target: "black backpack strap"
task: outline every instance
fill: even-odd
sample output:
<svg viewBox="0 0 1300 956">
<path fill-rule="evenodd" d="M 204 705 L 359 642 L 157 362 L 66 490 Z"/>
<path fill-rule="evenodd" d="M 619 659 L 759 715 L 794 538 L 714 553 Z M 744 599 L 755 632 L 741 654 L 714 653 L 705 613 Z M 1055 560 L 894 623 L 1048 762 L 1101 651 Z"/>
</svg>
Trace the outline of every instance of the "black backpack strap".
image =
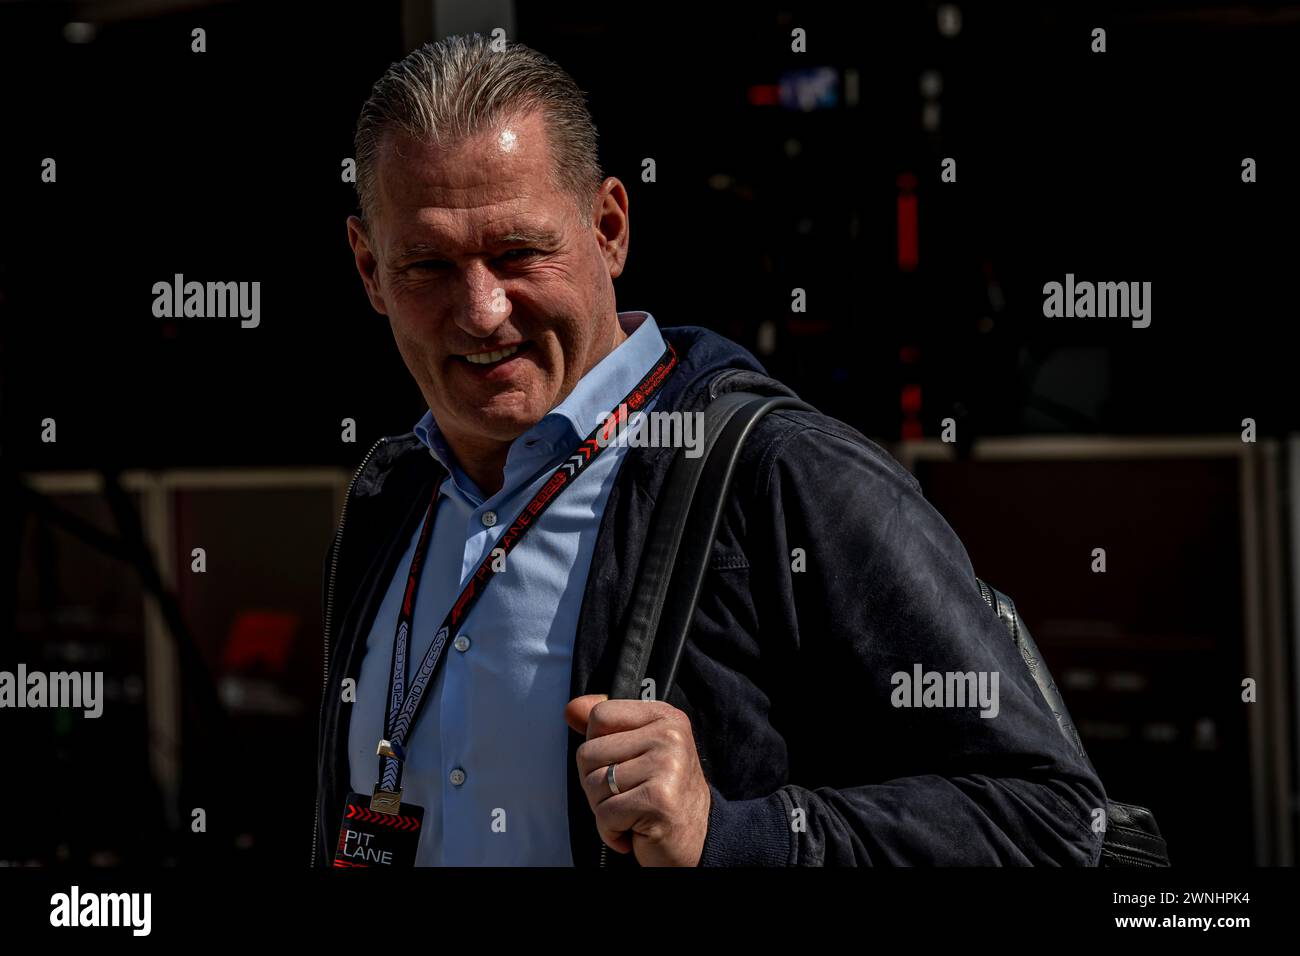
<svg viewBox="0 0 1300 956">
<path fill-rule="evenodd" d="M 761 417 L 778 408 L 816 409 L 791 395 L 766 396 L 743 390 L 722 393 L 705 407 L 703 452 L 695 458 L 687 457 L 683 448 L 678 449 L 657 502 L 629 607 L 629 613 L 610 696 L 615 699 L 638 699 L 654 652 L 656 662 L 655 699 L 667 699 L 708 567 L 714 541 L 743 443 Z"/>
</svg>

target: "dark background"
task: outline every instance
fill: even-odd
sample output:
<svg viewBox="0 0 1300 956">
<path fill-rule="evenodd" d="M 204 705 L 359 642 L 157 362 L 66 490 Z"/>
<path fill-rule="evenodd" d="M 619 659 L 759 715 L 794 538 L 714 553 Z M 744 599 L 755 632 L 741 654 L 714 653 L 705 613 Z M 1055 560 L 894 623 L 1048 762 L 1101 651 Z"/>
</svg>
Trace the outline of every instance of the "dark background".
<svg viewBox="0 0 1300 956">
<path fill-rule="evenodd" d="M 628 187 L 633 238 L 627 272 L 617 281 L 619 309 L 647 309 L 661 326 L 706 325 L 741 342 L 806 399 L 894 449 L 955 419 L 961 463 L 917 467 L 928 495 L 956 527 L 982 574 L 1019 601 L 1113 797 L 1155 806 L 1177 863 L 1288 863 L 1294 860 L 1294 639 L 1287 468 L 1270 458 L 1274 507 L 1237 465 L 1189 453 L 1152 466 L 1139 451 L 1106 460 L 995 465 L 969 453 L 982 437 L 1238 437 L 1246 416 L 1279 448 L 1300 426 L 1293 352 L 1300 5 L 1126 2 L 1028 9 L 962 4 L 960 33 L 940 35 L 935 4 L 638 4 L 515 2 L 510 35 L 553 57 L 588 91 L 605 169 Z M 253 853 L 274 864 L 303 864 L 317 700 L 320 565 L 337 513 L 329 495 L 170 491 L 176 576 L 163 575 L 181 660 L 182 805 L 220 808 L 206 843 L 166 816 L 146 759 L 141 602 L 157 552 L 131 542 L 136 499 L 37 493 L 31 475 L 290 468 L 347 476 L 376 437 L 408 431 L 425 409 L 380 317 L 370 309 L 346 243 L 344 219 L 357 205 L 339 171 L 369 86 L 414 44 L 444 32 L 424 4 L 0 3 L 5 223 L 0 239 L 0 461 L 5 483 L 5 665 L 101 660 L 131 719 L 71 722 L 52 713 L 6 713 L 4 802 L 18 800 L 27 780 L 46 780 L 65 821 L 0 837 L 0 860 L 170 862 Z M 1122 319 L 1044 319 L 1042 286 L 1070 272 L 1079 280 L 1152 282 L 1152 325 L 1138 330 Z M 262 322 L 153 318 L 151 286 L 180 272 L 189 280 L 261 281 Z M 243 717 L 218 690 L 241 626 L 247 642 L 289 640 L 289 657 L 255 672 L 291 711 Z M 1262 607 L 1278 695 L 1254 724 L 1239 698 L 1253 607 Z M 769 101 L 793 70 L 835 70 L 835 101 L 808 112 Z M 898 213 L 901 194 L 917 197 L 918 264 L 899 267 Z M 192 540 L 216 543 L 224 530 L 233 540 L 202 584 L 186 574 Z M 924 71 L 942 75 L 937 129 L 922 125 Z M 290 754 L 297 777 L 254 799 L 278 753 Z M 1087 573 L 1088 552 L 1101 539 L 1118 556 L 1105 578 Z M 1250 571 L 1255 539 L 1277 536 L 1264 568 Z M 69 20 L 95 24 L 91 42 L 68 42 Z M 42 158 L 58 160 L 58 184 L 40 183 Z M 271 827 L 254 807 L 274 807 L 293 823 Z M 939 162 L 957 158 L 957 183 L 939 182 Z M 808 53 L 790 52 L 791 28 L 807 30 Z M 193 27 L 207 30 L 207 53 L 189 52 Z M 1258 183 L 1241 183 L 1241 160 L 1258 161 Z M 339 441 L 342 418 L 357 420 L 357 443 Z M 1095 26 L 1107 29 L 1107 53 L 1089 52 Z M 58 421 L 58 443 L 40 441 L 43 418 Z M 794 287 L 807 290 L 808 312 L 790 313 Z M 102 796 L 94 812 L 75 799 L 90 785 Z M 657 182 L 641 182 L 642 158 L 656 159 Z M 857 71 L 857 103 L 846 103 L 846 71 Z M 1053 626 L 1086 618 L 1105 627 Z"/>
</svg>

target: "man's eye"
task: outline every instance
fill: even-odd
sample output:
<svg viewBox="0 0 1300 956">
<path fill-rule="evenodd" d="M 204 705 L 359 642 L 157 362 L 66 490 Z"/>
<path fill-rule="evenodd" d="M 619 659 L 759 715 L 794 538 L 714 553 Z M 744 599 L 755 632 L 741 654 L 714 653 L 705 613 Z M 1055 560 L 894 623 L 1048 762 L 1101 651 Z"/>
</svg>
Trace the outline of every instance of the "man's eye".
<svg viewBox="0 0 1300 956">
<path fill-rule="evenodd" d="M 412 263 L 412 268 L 440 268 L 446 266 L 448 263 L 442 260 L 425 260 Z"/>
<path fill-rule="evenodd" d="M 511 258 L 518 259 L 529 258 L 534 255 L 542 255 L 541 250 L 530 248 L 521 248 L 509 250 L 503 254 L 502 258 Z"/>
</svg>

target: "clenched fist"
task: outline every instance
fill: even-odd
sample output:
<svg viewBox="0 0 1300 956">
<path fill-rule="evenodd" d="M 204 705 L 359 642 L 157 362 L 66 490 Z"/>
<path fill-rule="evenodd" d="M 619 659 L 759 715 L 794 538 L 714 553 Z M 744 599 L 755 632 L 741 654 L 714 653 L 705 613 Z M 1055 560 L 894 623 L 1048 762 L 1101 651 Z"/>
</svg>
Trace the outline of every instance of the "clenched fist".
<svg viewBox="0 0 1300 956">
<path fill-rule="evenodd" d="M 587 737 L 576 753 L 579 775 L 602 840 L 619 853 L 634 852 L 641 866 L 697 866 L 707 833 L 711 794 L 700 763 L 689 717 L 681 710 L 661 701 L 611 700 L 605 695 L 587 695 L 570 700 L 564 712 L 571 729 Z M 607 769 L 615 763 L 615 780 L 620 792 L 614 795 L 607 780 Z"/>
</svg>

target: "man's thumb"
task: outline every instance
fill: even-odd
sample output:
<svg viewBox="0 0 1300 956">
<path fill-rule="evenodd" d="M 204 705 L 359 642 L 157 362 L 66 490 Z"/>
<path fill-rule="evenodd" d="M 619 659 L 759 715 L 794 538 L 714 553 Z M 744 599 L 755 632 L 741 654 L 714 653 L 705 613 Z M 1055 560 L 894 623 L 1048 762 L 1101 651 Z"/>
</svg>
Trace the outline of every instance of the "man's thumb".
<svg viewBox="0 0 1300 956">
<path fill-rule="evenodd" d="M 565 707 L 565 719 L 570 728 L 580 735 L 586 736 L 590 711 L 597 703 L 609 699 L 607 694 L 588 694 L 572 699 Z"/>
</svg>

